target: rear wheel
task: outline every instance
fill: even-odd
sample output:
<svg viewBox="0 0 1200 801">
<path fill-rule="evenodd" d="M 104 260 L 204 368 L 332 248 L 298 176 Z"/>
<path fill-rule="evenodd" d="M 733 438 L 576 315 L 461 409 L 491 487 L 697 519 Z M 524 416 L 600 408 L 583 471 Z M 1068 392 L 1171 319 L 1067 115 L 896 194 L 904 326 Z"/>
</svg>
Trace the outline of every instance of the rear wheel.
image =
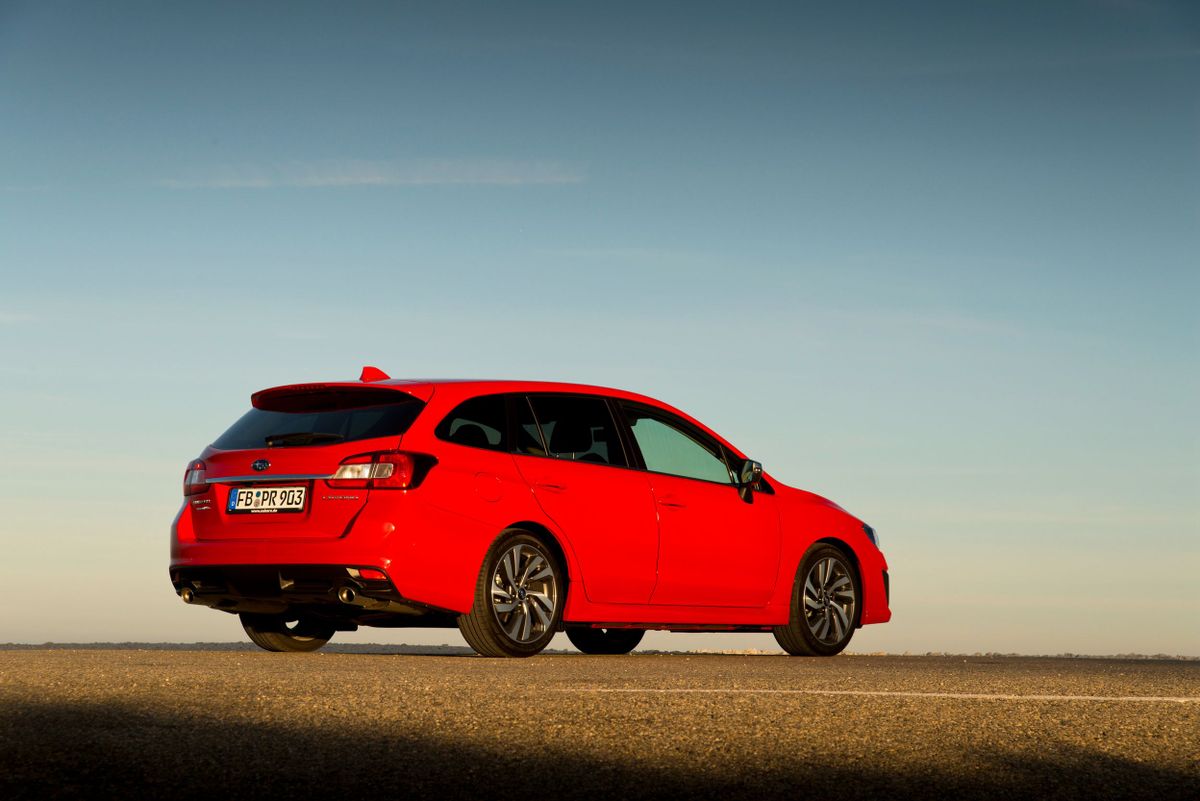
<svg viewBox="0 0 1200 801">
<path fill-rule="evenodd" d="M 241 613 L 240 618 L 244 629 L 252 642 L 265 650 L 275 652 L 309 652 L 318 650 L 332 638 L 335 630 L 331 625 L 312 619 L 286 615 L 257 614 Z"/>
<path fill-rule="evenodd" d="M 859 622 L 861 597 L 857 573 L 845 552 L 832 546 L 820 545 L 809 551 L 802 560 L 796 576 L 792 595 L 789 624 L 774 628 L 774 636 L 781 647 L 789 654 L 800 656 L 832 656 L 842 651 L 849 642 Z"/>
<path fill-rule="evenodd" d="M 571 643 L 583 653 L 595 655 L 618 655 L 630 653 L 643 639 L 645 631 L 641 629 L 630 629 L 614 628 L 610 629 L 590 628 L 568 628 L 566 634 Z"/>
<path fill-rule="evenodd" d="M 470 612 L 457 618 L 459 629 L 470 646 L 481 655 L 491 657 L 526 657 L 535 655 L 544 649 L 559 627 L 565 595 L 564 573 L 553 552 L 540 538 L 524 530 L 511 529 L 498 538 L 489 550 L 478 578 L 474 602 Z"/>
</svg>

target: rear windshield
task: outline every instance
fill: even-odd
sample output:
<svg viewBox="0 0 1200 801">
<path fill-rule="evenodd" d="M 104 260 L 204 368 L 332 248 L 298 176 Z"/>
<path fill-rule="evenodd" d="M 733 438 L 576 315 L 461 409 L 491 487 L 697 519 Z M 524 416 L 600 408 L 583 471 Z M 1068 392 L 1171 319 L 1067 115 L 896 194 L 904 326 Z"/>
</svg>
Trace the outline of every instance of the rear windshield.
<svg viewBox="0 0 1200 801">
<path fill-rule="evenodd" d="M 254 408 L 246 413 L 213 443 L 213 447 L 222 450 L 244 450 L 268 447 L 296 447 L 322 445 L 366 439 L 403 435 L 426 405 L 421 401 L 393 391 L 388 393 L 390 402 L 378 403 L 380 396 L 355 398 L 343 396 L 335 399 L 327 392 L 307 397 L 272 398 L 271 409 Z"/>
</svg>

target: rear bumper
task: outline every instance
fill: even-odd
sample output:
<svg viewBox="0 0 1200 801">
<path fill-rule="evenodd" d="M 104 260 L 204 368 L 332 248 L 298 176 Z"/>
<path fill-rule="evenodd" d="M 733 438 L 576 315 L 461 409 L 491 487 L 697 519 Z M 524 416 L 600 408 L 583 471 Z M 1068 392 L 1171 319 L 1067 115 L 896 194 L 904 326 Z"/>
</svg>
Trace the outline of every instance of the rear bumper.
<svg viewBox="0 0 1200 801">
<path fill-rule="evenodd" d="M 171 569 L 220 565 L 265 565 L 294 564 L 368 566 L 381 568 L 390 574 L 391 562 L 386 553 L 386 541 L 395 526 L 382 521 L 366 520 L 355 526 L 352 534 L 326 539 L 293 539 L 278 537 L 255 539 L 198 539 L 192 517 L 198 513 L 185 503 L 171 526 Z"/>
<path fill-rule="evenodd" d="M 344 535 L 334 538 L 198 539 L 192 516 L 212 512 L 197 512 L 185 502 L 171 527 L 170 570 L 234 566 L 316 566 L 371 567 L 383 570 L 406 602 L 418 602 L 428 608 L 466 613 L 473 603 L 475 586 L 483 558 L 498 529 L 496 524 L 453 513 L 409 496 L 399 503 L 395 494 L 367 504 Z"/>
<path fill-rule="evenodd" d="M 408 618 L 422 626 L 438 625 L 438 621 L 424 619 L 446 616 L 445 611 L 404 598 L 389 579 L 367 580 L 355 575 L 359 568 L 343 565 L 250 564 L 246 565 L 217 565 L 170 568 L 170 578 L 177 594 L 187 603 L 233 613 L 278 614 L 288 612 L 300 612 L 355 624 L 360 623 L 379 625 L 391 619 L 393 625 L 405 625 L 394 617 Z"/>
</svg>

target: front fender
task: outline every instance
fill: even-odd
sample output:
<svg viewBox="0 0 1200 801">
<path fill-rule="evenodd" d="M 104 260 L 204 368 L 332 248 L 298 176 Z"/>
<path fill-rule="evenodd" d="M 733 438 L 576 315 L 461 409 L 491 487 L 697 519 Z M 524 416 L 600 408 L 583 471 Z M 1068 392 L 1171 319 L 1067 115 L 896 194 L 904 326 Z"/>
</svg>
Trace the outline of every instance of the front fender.
<svg viewBox="0 0 1200 801">
<path fill-rule="evenodd" d="M 831 502 L 816 495 L 787 487 L 778 487 L 779 509 L 783 536 L 781 566 L 776 603 L 786 604 L 788 609 L 801 560 L 810 549 L 822 541 L 843 549 L 853 561 L 859 573 L 862 596 L 860 624 L 886 623 L 891 617 L 887 586 L 884 577 L 888 568 L 885 557 L 866 535 L 861 521 Z"/>
</svg>

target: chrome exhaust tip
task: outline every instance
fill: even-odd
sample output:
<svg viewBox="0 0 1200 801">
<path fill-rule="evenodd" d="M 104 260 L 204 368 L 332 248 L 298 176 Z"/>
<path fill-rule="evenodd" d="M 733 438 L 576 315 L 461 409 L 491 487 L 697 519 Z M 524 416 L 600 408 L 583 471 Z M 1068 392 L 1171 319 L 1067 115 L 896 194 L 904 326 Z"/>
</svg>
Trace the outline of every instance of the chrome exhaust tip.
<svg viewBox="0 0 1200 801">
<path fill-rule="evenodd" d="M 195 593 L 191 588 L 185 587 L 180 592 L 180 598 L 187 604 L 192 604 L 195 600 Z"/>
<path fill-rule="evenodd" d="M 337 591 L 337 596 L 340 601 L 346 604 L 352 604 L 356 597 L 356 593 L 351 587 L 342 587 Z"/>
</svg>

